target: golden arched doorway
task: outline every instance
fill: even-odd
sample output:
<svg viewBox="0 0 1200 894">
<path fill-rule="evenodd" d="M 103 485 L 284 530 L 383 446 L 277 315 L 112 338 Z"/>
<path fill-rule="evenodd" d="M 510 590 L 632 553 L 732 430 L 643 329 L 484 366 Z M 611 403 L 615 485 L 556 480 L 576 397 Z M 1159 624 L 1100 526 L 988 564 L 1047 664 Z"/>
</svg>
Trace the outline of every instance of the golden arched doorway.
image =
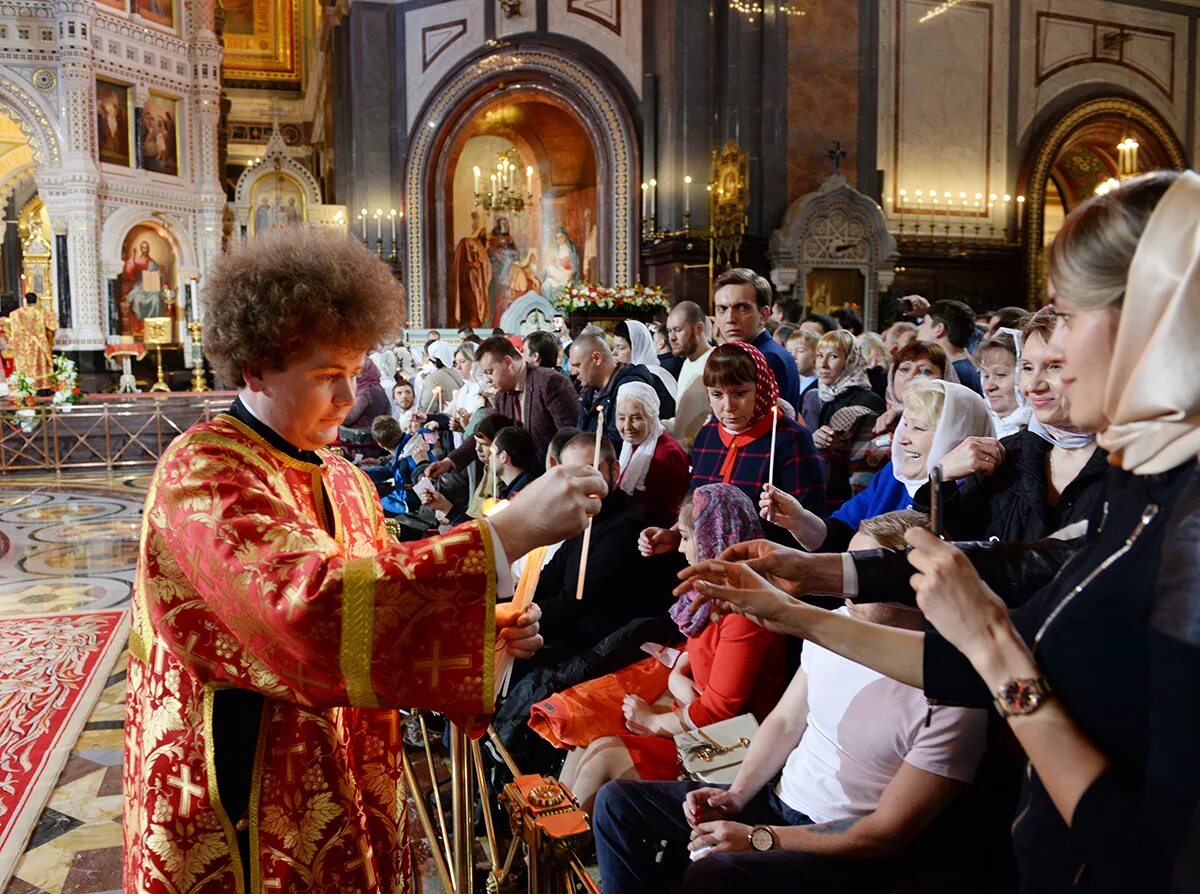
<svg viewBox="0 0 1200 894">
<path fill-rule="evenodd" d="M 465 324 L 487 328 L 498 326 L 501 315 L 514 301 L 531 290 L 553 302 L 564 284 L 597 278 L 600 245 L 597 215 L 597 169 L 595 148 L 578 115 L 559 98 L 537 90 L 510 89 L 494 95 L 464 119 L 448 143 L 440 173 L 440 200 L 446 210 L 441 222 L 447 277 L 443 287 L 446 300 L 441 318 L 446 327 Z"/>
<path fill-rule="evenodd" d="M 1118 144 L 1130 137 L 1138 143 L 1138 172 L 1166 168 L 1182 170 L 1187 166 L 1183 146 L 1157 114 L 1139 103 L 1125 98 L 1099 98 L 1082 103 L 1064 115 L 1055 117 L 1042 138 L 1034 143 L 1024 178 L 1027 214 L 1023 229 L 1026 258 L 1027 302 L 1031 308 L 1038 305 L 1045 293 L 1045 248 L 1058 230 L 1065 215 L 1093 195 L 1101 184 L 1119 176 Z"/>
</svg>

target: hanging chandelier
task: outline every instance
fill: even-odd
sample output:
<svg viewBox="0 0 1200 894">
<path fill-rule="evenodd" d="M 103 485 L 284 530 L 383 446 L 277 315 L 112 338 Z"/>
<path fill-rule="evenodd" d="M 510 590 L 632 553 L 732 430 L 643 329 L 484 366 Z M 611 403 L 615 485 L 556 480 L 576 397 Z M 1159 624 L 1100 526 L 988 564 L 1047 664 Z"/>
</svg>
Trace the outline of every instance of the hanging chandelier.
<svg viewBox="0 0 1200 894">
<path fill-rule="evenodd" d="M 483 172 L 479 166 L 473 166 L 474 199 L 476 207 L 491 212 L 507 212 L 515 215 L 523 212 L 533 201 L 532 190 L 533 166 L 526 166 L 523 188 L 519 188 L 517 183 L 518 169 L 516 162 L 517 154 L 515 149 L 511 149 L 497 155 L 497 164 L 494 172 L 489 174 L 486 192 L 480 189 L 484 187 Z"/>
</svg>

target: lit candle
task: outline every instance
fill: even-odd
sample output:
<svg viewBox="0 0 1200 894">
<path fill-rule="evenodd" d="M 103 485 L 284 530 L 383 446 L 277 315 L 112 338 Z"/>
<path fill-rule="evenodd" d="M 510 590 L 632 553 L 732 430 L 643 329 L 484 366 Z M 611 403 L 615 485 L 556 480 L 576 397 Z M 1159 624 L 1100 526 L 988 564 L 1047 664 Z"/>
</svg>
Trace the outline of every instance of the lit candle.
<svg viewBox="0 0 1200 894">
<path fill-rule="evenodd" d="M 641 188 L 643 196 L 642 211 L 643 221 L 649 221 L 649 202 L 648 183 L 642 181 Z"/>
<path fill-rule="evenodd" d="M 527 185 L 527 193 L 532 195 L 532 188 L 533 166 L 526 166 Z"/>
<path fill-rule="evenodd" d="M 684 194 L 684 212 L 685 216 L 691 214 L 690 203 L 690 188 L 693 181 L 692 177 L 689 175 L 685 175 L 684 180 L 685 187 Z"/>
<path fill-rule="evenodd" d="M 394 246 L 397 238 L 396 224 L 398 211 L 394 208 L 389 211 L 389 216 L 391 224 L 391 239 Z"/>
<path fill-rule="evenodd" d="M 1025 201 L 1025 197 L 1021 195 L 1016 196 L 1017 208 L 1017 226 L 1019 231 L 1021 229 L 1023 221 L 1023 210 Z"/>
<path fill-rule="evenodd" d="M 382 236 L 382 220 L 383 214 L 382 209 L 377 209 L 375 213 L 375 218 L 377 225 L 377 240 L 381 240 Z"/>
<path fill-rule="evenodd" d="M 656 198 L 657 180 L 653 178 L 649 181 L 650 193 L 650 213 L 652 220 L 656 215 Z"/>
<path fill-rule="evenodd" d="M 580 601 L 583 597 L 584 582 L 592 527 L 592 520 L 589 516 L 588 524 L 585 530 L 581 551 L 577 585 L 576 599 Z M 604 408 L 602 404 L 597 408 L 598 418 L 593 458 L 593 468 L 598 469 L 600 458 L 601 443 L 604 436 Z"/>
<path fill-rule="evenodd" d="M 479 191 L 481 176 L 481 168 L 477 165 L 472 168 L 473 176 L 473 192 L 477 195 Z"/>
<path fill-rule="evenodd" d="M 360 213 L 362 237 L 365 243 L 367 239 L 367 218 L 368 212 L 366 208 L 363 208 Z"/>
</svg>

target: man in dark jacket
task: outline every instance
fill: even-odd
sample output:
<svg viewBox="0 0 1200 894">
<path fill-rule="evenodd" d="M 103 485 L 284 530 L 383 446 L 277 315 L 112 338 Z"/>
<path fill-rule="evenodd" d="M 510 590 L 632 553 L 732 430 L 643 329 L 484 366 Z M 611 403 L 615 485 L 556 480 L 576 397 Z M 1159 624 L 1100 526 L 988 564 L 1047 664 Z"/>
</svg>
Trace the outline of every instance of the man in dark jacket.
<svg viewBox="0 0 1200 894">
<path fill-rule="evenodd" d="M 604 338 L 585 332 L 573 341 L 569 353 L 571 371 L 583 387 L 580 397 L 580 408 L 577 426 L 584 432 L 596 431 L 599 407 L 604 406 L 605 433 L 612 443 L 620 443 L 620 435 L 617 429 L 615 408 L 616 394 L 621 384 L 630 381 L 644 382 L 654 388 L 660 400 L 660 419 L 674 418 L 675 412 L 675 401 L 659 378 L 639 364 L 623 364 L 616 361 Z"/>
</svg>

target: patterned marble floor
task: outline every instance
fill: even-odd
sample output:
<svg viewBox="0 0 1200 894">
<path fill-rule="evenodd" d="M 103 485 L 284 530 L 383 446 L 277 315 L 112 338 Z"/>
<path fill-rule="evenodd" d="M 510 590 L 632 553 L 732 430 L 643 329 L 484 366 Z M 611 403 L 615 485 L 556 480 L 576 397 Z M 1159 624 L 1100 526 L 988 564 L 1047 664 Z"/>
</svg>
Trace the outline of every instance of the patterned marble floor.
<svg viewBox="0 0 1200 894">
<path fill-rule="evenodd" d="M 13 614 L 121 607 L 129 602 L 146 481 L 146 475 L 110 477 L 96 476 L 0 478 L 0 613 Z M 127 656 L 123 653 L 77 742 L 5 894 L 96 894 L 120 891 L 122 722 Z"/>
</svg>

